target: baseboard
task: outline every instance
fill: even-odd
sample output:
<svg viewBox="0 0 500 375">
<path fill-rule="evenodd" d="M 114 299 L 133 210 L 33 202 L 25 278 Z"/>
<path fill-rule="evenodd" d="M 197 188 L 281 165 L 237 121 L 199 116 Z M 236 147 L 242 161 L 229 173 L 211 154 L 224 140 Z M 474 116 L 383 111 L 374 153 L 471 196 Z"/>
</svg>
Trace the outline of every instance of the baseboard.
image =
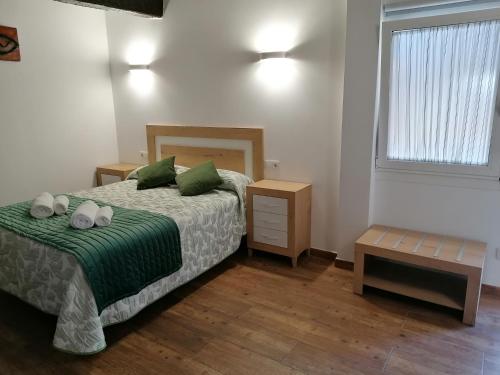
<svg viewBox="0 0 500 375">
<path fill-rule="evenodd" d="M 330 252 L 330 251 L 313 248 L 309 249 L 313 255 L 334 261 L 335 265 L 335 267 L 339 268 L 353 271 L 354 269 L 354 264 L 353 262 L 340 259 L 338 259 L 338 254 L 334 252 Z"/>
<path fill-rule="evenodd" d="M 342 269 L 353 271 L 354 269 L 354 262 L 350 261 L 348 261 L 336 258 L 335 261 L 335 267 Z"/>
<path fill-rule="evenodd" d="M 482 284 L 481 292 L 485 294 L 492 295 L 500 297 L 500 287 L 486 284 Z"/>
<path fill-rule="evenodd" d="M 312 248 L 310 250 L 312 255 L 313 255 L 330 260 L 335 261 L 337 256 L 337 253 L 332 252 L 325 250 L 324 250 Z"/>
</svg>

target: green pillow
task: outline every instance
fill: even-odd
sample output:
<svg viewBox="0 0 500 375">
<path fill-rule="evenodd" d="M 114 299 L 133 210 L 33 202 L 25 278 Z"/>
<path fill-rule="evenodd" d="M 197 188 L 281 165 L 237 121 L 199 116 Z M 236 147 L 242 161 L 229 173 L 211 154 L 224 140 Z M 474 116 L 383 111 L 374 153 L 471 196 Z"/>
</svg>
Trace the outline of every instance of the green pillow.
<svg viewBox="0 0 500 375">
<path fill-rule="evenodd" d="M 223 183 L 212 161 L 208 161 L 194 167 L 178 175 L 175 179 L 179 188 L 181 195 L 186 196 L 192 196 L 202 194 L 211 190 Z"/>
<path fill-rule="evenodd" d="M 171 157 L 155 163 L 149 166 L 143 168 L 138 171 L 138 178 L 137 189 L 141 190 L 159 187 L 162 186 L 166 186 L 170 184 L 174 184 L 176 175 L 174 164 L 175 162 L 175 156 Z"/>
</svg>

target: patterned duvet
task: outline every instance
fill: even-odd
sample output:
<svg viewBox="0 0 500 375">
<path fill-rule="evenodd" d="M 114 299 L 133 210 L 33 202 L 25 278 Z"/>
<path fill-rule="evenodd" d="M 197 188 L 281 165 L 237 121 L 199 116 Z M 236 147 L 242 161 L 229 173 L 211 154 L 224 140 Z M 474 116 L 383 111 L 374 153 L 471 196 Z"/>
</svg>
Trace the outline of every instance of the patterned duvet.
<svg viewBox="0 0 500 375">
<path fill-rule="evenodd" d="M 148 286 L 136 295 L 123 299 L 104 309 L 100 316 L 91 290 L 79 265 L 72 256 L 0 228 L 0 289 L 10 293 L 45 312 L 59 316 L 53 343 L 57 349 L 78 354 L 92 354 L 103 350 L 106 346 L 103 327 L 127 320 L 150 304 L 214 266 L 238 249 L 242 237 L 245 233 L 244 197 L 246 185 L 252 181 L 247 177 L 234 172 L 219 171 L 225 183 L 224 190 L 218 189 L 203 195 L 192 197 L 181 197 L 177 188 L 162 188 L 138 191 L 134 179 L 72 194 L 79 197 L 97 200 L 121 207 L 144 210 L 169 216 L 177 223 L 180 233 L 183 265 L 180 270 Z"/>
</svg>

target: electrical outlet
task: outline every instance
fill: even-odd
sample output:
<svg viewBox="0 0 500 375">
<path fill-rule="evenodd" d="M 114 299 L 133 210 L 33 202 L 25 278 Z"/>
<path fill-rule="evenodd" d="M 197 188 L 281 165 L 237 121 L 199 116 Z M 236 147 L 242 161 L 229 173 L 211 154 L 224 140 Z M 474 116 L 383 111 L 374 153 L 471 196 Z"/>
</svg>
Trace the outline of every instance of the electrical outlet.
<svg viewBox="0 0 500 375">
<path fill-rule="evenodd" d="M 500 260 L 500 248 L 496 248 L 496 259 L 499 260 Z"/>
<path fill-rule="evenodd" d="M 139 152 L 141 159 L 141 161 L 146 162 L 148 159 L 148 152 L 146 151 L 141 151 Z"/>
<path fill-rule="evenodd" d="M 265 167 L 268 168 L 276 169 L 279 168 L 280 164 L 280 161 L 278 160 L 265 160 Z"/>
</svg>

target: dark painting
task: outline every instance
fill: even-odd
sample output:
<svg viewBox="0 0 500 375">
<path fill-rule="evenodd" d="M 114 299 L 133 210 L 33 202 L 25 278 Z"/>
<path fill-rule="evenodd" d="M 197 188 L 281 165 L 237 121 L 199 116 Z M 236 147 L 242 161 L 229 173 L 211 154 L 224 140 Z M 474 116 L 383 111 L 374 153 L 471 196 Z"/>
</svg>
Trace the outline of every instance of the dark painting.
<svg viewBox="0 0 500 375">
<path fill-rule="evenodd" d="M 15 28 L 0 26 L 0 60 L 9 61 L 21 61 L 19 42 L 18 40 L 17 29 Z"/>
<path fill-rule="evenodd" d="M 152 17 L 161 18 L 163 15 L 169 1 L 170 0 L 56 0 L 61 2 L 84 6 L 95 7 L 102 9 L 116 9 L 128 11 Z"/>
</svg>

